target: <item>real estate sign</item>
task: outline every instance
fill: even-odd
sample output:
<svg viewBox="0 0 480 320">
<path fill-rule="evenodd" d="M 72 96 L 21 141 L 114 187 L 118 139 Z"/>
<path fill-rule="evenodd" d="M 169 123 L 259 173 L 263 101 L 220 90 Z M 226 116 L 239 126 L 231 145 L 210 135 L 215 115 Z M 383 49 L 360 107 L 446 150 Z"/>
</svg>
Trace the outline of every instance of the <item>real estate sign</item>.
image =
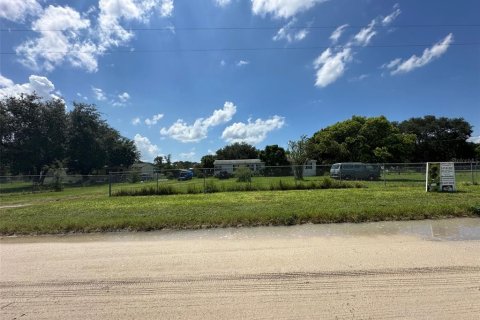
<svg viewBox="0 0 480 320">
<path fill-rule="evenodd" d="M 433 191 L 448 192 L 452 192 L 456 191 L 455 173 L 454 162 L 448 162 L 434 163 L 430 162 L 427 163 L 426 176 L 426 192 Z"/>
</svg>

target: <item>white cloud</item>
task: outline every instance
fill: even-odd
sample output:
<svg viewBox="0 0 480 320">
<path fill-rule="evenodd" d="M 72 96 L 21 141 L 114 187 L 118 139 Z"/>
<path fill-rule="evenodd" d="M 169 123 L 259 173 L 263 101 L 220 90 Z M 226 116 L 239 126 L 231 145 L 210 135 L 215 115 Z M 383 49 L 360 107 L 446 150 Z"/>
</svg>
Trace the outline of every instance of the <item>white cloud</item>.
<svg viewBox="0 0 480 320">
<path fill-rule="evenodd" d="M 32 24 L 32 29 L 40 34 L 36 39 L 31 39 L 27 40 L 14 49 L 20 57 L 20 62 L 26 66 L 34 70 L 39 70 L 44 69 L 51 72 L 55 67 L 65 62 L 70 63 L 73 67 L 83 68 L 90 72 L 96 71 L 98 67 L 96 57 L 97 46 L 89 40 L 80 40 L 79 34 L 90 28 L 90 21 L 82 16 L 76 11 L 68 6 L 64 7 L 50 5 Z"/>
<path fill-rule="evenodd" d="M 151 142 L 148 138 L 141 135 L 137 133 L 134 137 L 134 142 L 138 150 L 141 154 L 141 160 L 144 161 L 153 161 L 154 158 L 159 155 L 160 151 L 160 148 L 156 145 Z"/>
<path fill-rule="evenodd" d="M 157 124 L 159 120 L 160 120 L 165 116 L 162 114 L 156 114 L 150 119 L 148 118 L 144 121 L 146 125 L 150 126 L 155 125 Z"/>
<path fill-rule="evenodd" d="M 369 44 L 371 40 L 377 33 L 374 29 L 374 28 L 376 24 L 375 20 L 372 20 L 368 26 L 364 28 L 361 29 L 354 37 L 354 42 L 356 45 L 360 45 L 365 46 Z"/>
<path fill-rule="evenodd" d="M 401 12 L 397 3 L 394 7 L 395 11 L 385 18 L 378 16 L 369 23 L 368 26 L 363 28 L 348 41 L 346 43 L 343 48 L 333 47 L 327 49 L 314 60 L 313 64 L 316 74 L 315 86 L 323 88 L 331 84 L 341 77 L 345 72 L 347 65 L 353 61 L 353 57 L 356 52 L 354 50 L 354 46 L 365 46 L 369 44 L 374 36 L 377 34 L 376 27 L 379 23 L 379 21 L 387 19 L 388 23 L 394 20 Z M 334 44 L 338 41 L 342 34 L 343 30 L 347 25 L 343 25 L 338 28 L 331 34 L 330 38 Z M 358 78 L 354 80 L 362 80 L 359 76 Z"/>
<path fill-rule="evenodd" d="M 320 87 L 325 87 L 332 83 L 344 74 L 346 68 L 346 64 L 352 60 L 353 54 L 351 48 L 345 48 L 338 52 L 334 53 L 332 49 L 328 47 L 314 62 L 314 67 L 316 70 L 316 77 L 315 86 Z"/>
<path fill-rule="evenodd" d="M 278 30 L 278 31 L 272 39 L 275 41 L 285 40 L 289 43 L 296 41 L 300 41 L 304 39 L 308 34 L 308 30 L 304 28 L 297 31 L 293 30 L 292 29 L 293 25 L 298 21 L 294 18 L 290 21 L 284 26 Z"/>
<path fill-rule="evenodd" d="M 130 95 L 126 92 L 122 92 L 124 93 L 118 95 L 118 97 L 120 101 L 120 102 L 125 103 L 130 99 Z"/>
<path fill-rule="evenodd" d="M 136 126 L 140 124 L 141 122 L 140 118 L 138 117 L 136 117 L 131 120 L 132 125 Z"/>
<path fill-rule="evenodd" d="M 211 155 L 215 155 L 216 153 L 216 152 L 210 149 L 208 149 L 207 152 L 207 154 Z"/>
<path fill-rule="evenodd" d="M 83 100 L 88 100 L 88 97 L 81 94 L 82 93 L 77 92 L 76 95 L 80 98 L 85 99 Z"/>
<path fill-rule="evenodd" d="M 472 136 L 474 137 L 469 137 L 471 138 L 467 139 L 467 142 L 471 142 L 476 144 L 480 144 L 480 136 Z"/>
<path fill-rule="evenodd" d="M 223 68 L 226 64 L 226 61 L 222 59 L 220 62 L 220 64 Z"/>
<path fill-rule="evenodd" d="M 172 0 L 162 0 L 160 6 L 160 13 L 162 17 L 168 17 L 172 16 L 174 8 L 174 1 Z"/>
<path fill-rule="evenodd" d="M 223 8 L 229 5 L 232 1 L 233 0 L 214 0 L 215 4 L 218 6 Z"/>
<path fill-rule="evenodd" d="M 39 14 L 43 10 L 39 3 L 35 0 L 0 0 L 0 18 L 6 19 L 15 22 L 23 22 L 27 16 L 35 16 Z"/>
<path fill-rule="evenodd" d="M 209 128 L 215 126 L 225 123 L 230 121 L 236 112 L 236 106 L 231 102 L 226 101 L 222 109 L 215 110 L 211 116 L 207 118 L 202 118 L 196 119 L 192 125 L 188 125 L 184 120 L 179 119 L 168 128 L 162 128 L 159 133 L 164 136 L 168 136 L 174 139 L 185 143 L 190 142 L 197 142 L 206 138 Z"/>
<path fill-rule="evenodd" d="M 115 107 L 121 107 L 125 106 L 130 98 L 130 95 L 126 92 L 124 92 L 116 96 L 116 99 L 118 100 L 111 100 L 111 104 Z"/>
<path fill-rule="evenodd" d="M 99 101 L 105 101 L 107 98 L 105 93 L 102 89 L 94 87 L 92 87 L 92 89 L 95 99 Z"/>
<path fill-rule="evenodd" d="M 117 0 L 99 0 L 99 6 L 100 12 L 98 20 L 100 42 L 99 47 L 102 52 L 111 47 L 115 47 L 126 44 L 134 35 L 132 31 L 126 30 L 121 24 L 122 21 L 128 22 L 132 21 L 136 21 L 144 23 L 148 23 L 150 17 L 155 9 L 159 9 L 161 17 L 167 17 L 171 16 L 174 8 L 173 0 L 125 0 L 121 1 Z"/>
<path fill-rule="evenodd" d="M 250 64 L 250 61 L 244 60 L 239 60 L 236 64 L 236 66 L 240 67 Z"/>
<path fill-rule="evenodd" d="M 29 82 L 21 84 L 16 84 L 11 80 L 1 75 L 0 76 L 0 98 L 11 97 L 17 97 L 21 94 L 31 94 L 35 92 L 40 97 L 47 99 L 53 98 L 60 99 L 55 93 L 55 87 L 53 83 L 47 78 L 42 76 L 32 75 L 29 76 Z"/>
<path fill-rule="evenodd" d="M 354 77 L 353 77 L 349 80 L 352 82 L 358 82 L 363 80 L 367 78 L 368 77 L 370 76 L 367 74 L 361 74 L 361 75 Z"/>
<path fill-rule="evenodd" d="M 335 29 L 332 33 L 329 38 L 330 38 L 333 44 L 337 43 L 339 39 L 345 30 L 349 25 L 348 24 L 344 24 Z"/>
<path fill-rule="evenodd" d="M 297 13 L 305 11 L 311 8 L 318 3 L 324 2 L 328 0 L 252 0 L 252 10 L 255 15 L 259 15 L 264 16 L 269 14 L 276 18 L 289 18 L 297 14 Z"/>
<path fill-rule="evenodd" d="M 453 35 L 454 34 L 450 33 L 442 40 L 435 44 L 430 48 L 424 49 L 422 56 L 419 57 L 415 55 L 412 56 L 408 59 L 403 61 L 399 58 L 393 60 L 389 63 L 384 65 L 384 67 L 391 70 L 392 75 L 407 73 L 424 66 L 445 54 L 453 40 Z"/>
<path fill-rule="evenodd" d="M 398 3 L 396 4 L 395 4 L 393 8 L 395 9 L 391 14 L 383 18 L 382 23 L 383 26 L 387 26 L 391 24 L 401 13 Z"/>
<path fill-rule="evenodd" d="M 60 6 L 50 5 L 42 12 L 38 12 L 39 18 L 32 23 L 32 29 L 38 33 L 37 37 L 28 39 L 15 48 L 16 52 L 20 57 L 20 62 L 31 69 L 51 71 L 62 64 L 67 63 L 74 67 L 87 70 L 89 72 L 96 72 L 98 68 L 98 57 L 104 55 L 108 49 L 122 45 L 126 45 L 135 34 L 131 31 L 127 31 L 120 22 L 132 22 L 148 23 L 150 16 L 157 10 L 162 17 L 171 16 L 174 8 L 173 0 L 99 0 L 99 13 L 97 18 L 90 20 L 89 16 L 95 15 L 90 8 L 84 15 L 68 6 Z M 29 0 L 25 3 L 34 3 Z"/>
<path fill-rule="evenodd" d="M 283 127 L 285 123 L 285 118 L 276 115 L 266 120 L 258 119 L 253 122 L 249 119 L 247 123 L 239 122 L 231 125 L 225 128 L 222 134 L 222 139 L 230 143 L 241 142 L 245 142 L 251 144 L 257 144 L 263 141 L 266 137 L 268 133 L 274 130 L 279 129 Z"/>
</svg>

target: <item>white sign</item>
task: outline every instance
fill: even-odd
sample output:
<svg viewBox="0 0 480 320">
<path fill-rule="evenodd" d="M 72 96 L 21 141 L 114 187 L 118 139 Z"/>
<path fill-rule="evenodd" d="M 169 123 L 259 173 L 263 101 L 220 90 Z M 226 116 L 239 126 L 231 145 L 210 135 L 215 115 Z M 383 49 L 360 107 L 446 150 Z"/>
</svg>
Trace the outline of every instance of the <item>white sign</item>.
<svg viewBox="0 0 480 320">
<path fill-rule="evenodd" d="M 426 191 L 452 192 L 456 191 L 455 174 L 455 168 L 453 162 L 446 162 L 438 163 L 431 162 L 427 163 L 426 182 Z"/>
<path fill-rule="evenodd" d="M 444 162 L 440 163 L 440 190 L 438 191 L 451 192 L 456 191 L 455 176 L 455 172 L 454 163 L 452 162 Z"/>
</svg>

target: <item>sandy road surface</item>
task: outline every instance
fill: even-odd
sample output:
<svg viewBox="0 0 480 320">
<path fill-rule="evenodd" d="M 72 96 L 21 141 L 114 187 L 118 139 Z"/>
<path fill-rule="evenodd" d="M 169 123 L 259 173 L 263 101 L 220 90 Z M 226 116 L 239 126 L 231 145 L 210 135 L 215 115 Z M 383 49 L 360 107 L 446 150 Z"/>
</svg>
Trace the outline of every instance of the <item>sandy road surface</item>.
<svg viewBox="0 0 480 320">
<path fill-rule="evenodd" d="M 480 319 L 480 241 L 434 241 L 411 235 L 399 234 L 387 235 L 371 234 L 347 236 L 337 235 L 319 235 L 312 232 L 302 232 L 301 226 L 293 228 L 256 228 L 254 234 L 249 231 L 222 230 L 179 233 L 104 235 L 56 238 L 0 239 L 1 258 L 0 269 L 0 314 L 2 319 L 295 319 L 378 319 L 399 318 L 422 319 Z"/>
</svg>

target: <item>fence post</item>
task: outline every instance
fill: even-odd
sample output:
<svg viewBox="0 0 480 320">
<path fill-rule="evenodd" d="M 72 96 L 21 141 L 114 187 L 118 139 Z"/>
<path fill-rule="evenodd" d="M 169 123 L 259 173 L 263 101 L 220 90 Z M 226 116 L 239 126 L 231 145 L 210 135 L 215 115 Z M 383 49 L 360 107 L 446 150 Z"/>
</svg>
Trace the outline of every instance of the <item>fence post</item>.
<svg viewBox="0 0 480 320">
<path fill-rule="evenodd" d="M 387 183 L 386 180 L 386 167 L 384 162 L 383 165 L 383 171 L 384 183 L 385 188 Z"/>
<path fill-rule="evenodd" d="M 475 183 L 474 175 L 473 166 L 473 162 L 471 162 L 471 171 L 472 185 Z"/>
<path fill-rule="evenodd" d="M 111 197 L 112 185 L 111 172 L 109 172 L 109 197 Z"/>
<path fill-rule="evenodd" d="M 206 170 L 208 169 L 204 168 L 202 169 L 203 173 L 203 192 L 205 195 L 206 191 Z"/>
<path fill-rule="evenodd" d="M 157 170 L 156 175 L 156 192 L 158 195 L 159 189 L 159 173 Z"/>
</svg>

